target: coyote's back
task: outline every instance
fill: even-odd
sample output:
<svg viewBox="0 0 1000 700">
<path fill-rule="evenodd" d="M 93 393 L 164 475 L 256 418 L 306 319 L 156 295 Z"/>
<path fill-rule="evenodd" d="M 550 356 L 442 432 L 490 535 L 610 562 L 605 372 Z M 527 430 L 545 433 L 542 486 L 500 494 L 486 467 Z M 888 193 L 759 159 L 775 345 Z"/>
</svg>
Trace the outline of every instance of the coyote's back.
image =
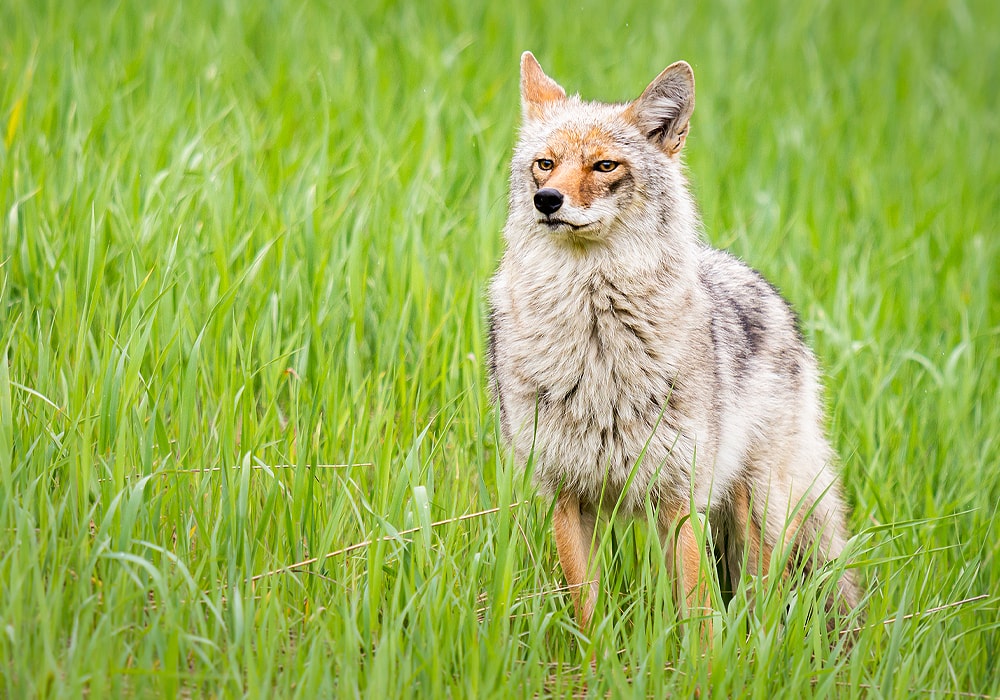
<svg viewBox="0 0 1000 700">
<path fill-rule="evenodd" d="M 636 101 L 623 105 L 586 102 L 570 96 L 544 73 L 530 52 L 523 55 L 521 78 L 523 124 L 512 161 L 505 254 L 490 287 L 489 370 L 503 435 L 522 465 L 533 455 L 535 479 L 541 490 L 558 498 L 553 521 L 560 558 L 582 625 L 589 622 L 597 590 L 597 573 L 591 558 L 595 523 L 602 510 L 637 515 L 651 499 L 686 603 L 706 605 L 700 553 L 689 515 L 692 507 L 709 517 L 726 549 L 715 553 L 731 577 L 738 577 L 742 560 L 766 572 L 772 551 L 788 543 L 794 553 L 789 565 L 820 563 L 840 554 L 846 538 L 832 450 L 825 436 L 818 367 L 800 333 L 795 315 L 769 282 L 730 255 L 705 246 L 680 159 L 694 105 L 694 77 L 687 63 L 675 63 L 662 72 Z M 846 605 L 857 603 L 857 589 L 848 573 L 839 584 Z"/>
</svg>

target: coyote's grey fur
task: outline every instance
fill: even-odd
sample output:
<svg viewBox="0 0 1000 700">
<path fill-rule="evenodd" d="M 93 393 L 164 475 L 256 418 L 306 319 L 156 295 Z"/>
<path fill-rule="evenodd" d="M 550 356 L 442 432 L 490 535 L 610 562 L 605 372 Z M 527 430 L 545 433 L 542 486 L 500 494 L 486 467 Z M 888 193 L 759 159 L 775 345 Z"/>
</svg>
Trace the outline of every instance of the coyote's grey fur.
<svg viewBox="0 0 1000 700">
<path fill-rule="evenodd" d="M 742 560 L 766 572 L 772 551 L 792 547 L 791 567 L 837 557 L 845 546 L 844 506 L 838 491 L 833 452 L 825 435 L 818 364 L 801 336 L 796 315 L 771 284 L 741 261 L 702 242 L 698 212 L 687 186 L 680 157 L 694 105 L 694 80 L 690 65 L 679 61 L 662 72 L 636 101 L 624 105 L 587 102 L 569 96 L 545 74 L 529 52 L 521 61 L 522 126 L 512 162 L 505 253 L 490 287 L 489 370 L 503 436 L 522 465 L 533 455 L 534 477 L 541 491 L 558 497 L 553 517 L 558 552 L 582 625 L 588 625 L 597 593 L 596 568 L 591 560 L 595 523 L 601 510 L 641 516 L 648 498 L 658 514 L 661 537 L 672 554 L 687 605 L 707 603 L 699 572 L 702 556 L 689 514 L 692 506 L 712 522 L 720 570 L 737 581 Z M 850 570 L 838 583 L 843 602 L 853 607 L 859 597 Z"/>
</svg>

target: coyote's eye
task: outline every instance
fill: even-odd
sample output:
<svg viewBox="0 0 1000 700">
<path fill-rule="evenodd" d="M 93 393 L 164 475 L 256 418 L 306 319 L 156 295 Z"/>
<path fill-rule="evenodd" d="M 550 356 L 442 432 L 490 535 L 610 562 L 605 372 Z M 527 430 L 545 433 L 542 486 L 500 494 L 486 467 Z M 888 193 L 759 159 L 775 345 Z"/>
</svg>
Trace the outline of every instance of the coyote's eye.
<svg viewBox="0 0 1000 700">
<path fill-rule="evenodd" d="M 602 160 L 596 162 L 593 167 L 595 171 L 606 173 L 614 170 L 618 167 L 619 163 L 611 160 Z"/>
<path fill-rule="evenodd" d="M 554 164 L 553 160 L 545 158 L 537 159 L 536 163 L 540 170 L 546 171 L 550 171 L 554 168 Z"/>
</svg>

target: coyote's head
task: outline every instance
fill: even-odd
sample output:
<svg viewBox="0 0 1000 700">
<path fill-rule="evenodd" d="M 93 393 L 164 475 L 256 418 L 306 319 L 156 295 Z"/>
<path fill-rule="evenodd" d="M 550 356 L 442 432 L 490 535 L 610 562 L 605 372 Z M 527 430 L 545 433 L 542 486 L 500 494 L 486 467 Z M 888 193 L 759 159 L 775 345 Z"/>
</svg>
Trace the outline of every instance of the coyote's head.
<svg viewBox="0 0 1000 700">
<path fill-rule="evenodd" d="M 612 240 L 618 232 L 667 235 L 674 229 L 690 230 L 693 208 L 686 190 L 679 157 L 687 135 L 694 106 L 694 79 L 691 67 L 683 61 L 670 65 L 651 83 L 637 100 L 627 104 L 604 104 L 567 96 L 563 88 L 546 75 L 530 51 L 521 58 L 521 94 L 523 123 L 512 163 L 509 236 L 538 235 L 580 243 Z"/>
</svg>

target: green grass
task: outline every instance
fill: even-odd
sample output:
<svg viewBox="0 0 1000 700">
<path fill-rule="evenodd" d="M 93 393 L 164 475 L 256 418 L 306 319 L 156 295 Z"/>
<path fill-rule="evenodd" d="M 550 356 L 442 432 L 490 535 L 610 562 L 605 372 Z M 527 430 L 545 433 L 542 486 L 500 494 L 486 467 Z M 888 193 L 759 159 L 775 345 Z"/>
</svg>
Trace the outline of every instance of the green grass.
<svg viewBox="0 0 1000 700">
<path fill-rule="evenodd" d="M 995 2 L 696 3 L 464 3 L 66 2 L 15 0 L 0 5 L 0 370 L 0 695 L 7 697 L 290 697 L 689 696 L 696 686 L 722 697 L 1000 695 L 1000 110 L 1000 12 Z M 686 155 L 709 237 L 764 271 L 794 303 L 826 369 L 832 436 L 841 455 L 855 538 L 853 564 L 866 584 L 868 620 L 852 650 L 842 649 L 810 602 L 831 579 L 818 577 L 800 591 L 759 582 L 756 610 L 736 601 L 719 613 L 711 650 L 676 613 L 658 544 L 643 525 L 618 524 L 605 538 L 606 589 L 591 636 L 576 630 L 548 531 L 551 514 L 498 448 L 484 378 L 484 288 L 501 250 L 507 165 L 518 119 L 518 56 L 529 47 L 566 88 L 594 98 L 630 100 L 669 62 L 685 57 L 696 69 L 699 101 Z"/>
</svg>

